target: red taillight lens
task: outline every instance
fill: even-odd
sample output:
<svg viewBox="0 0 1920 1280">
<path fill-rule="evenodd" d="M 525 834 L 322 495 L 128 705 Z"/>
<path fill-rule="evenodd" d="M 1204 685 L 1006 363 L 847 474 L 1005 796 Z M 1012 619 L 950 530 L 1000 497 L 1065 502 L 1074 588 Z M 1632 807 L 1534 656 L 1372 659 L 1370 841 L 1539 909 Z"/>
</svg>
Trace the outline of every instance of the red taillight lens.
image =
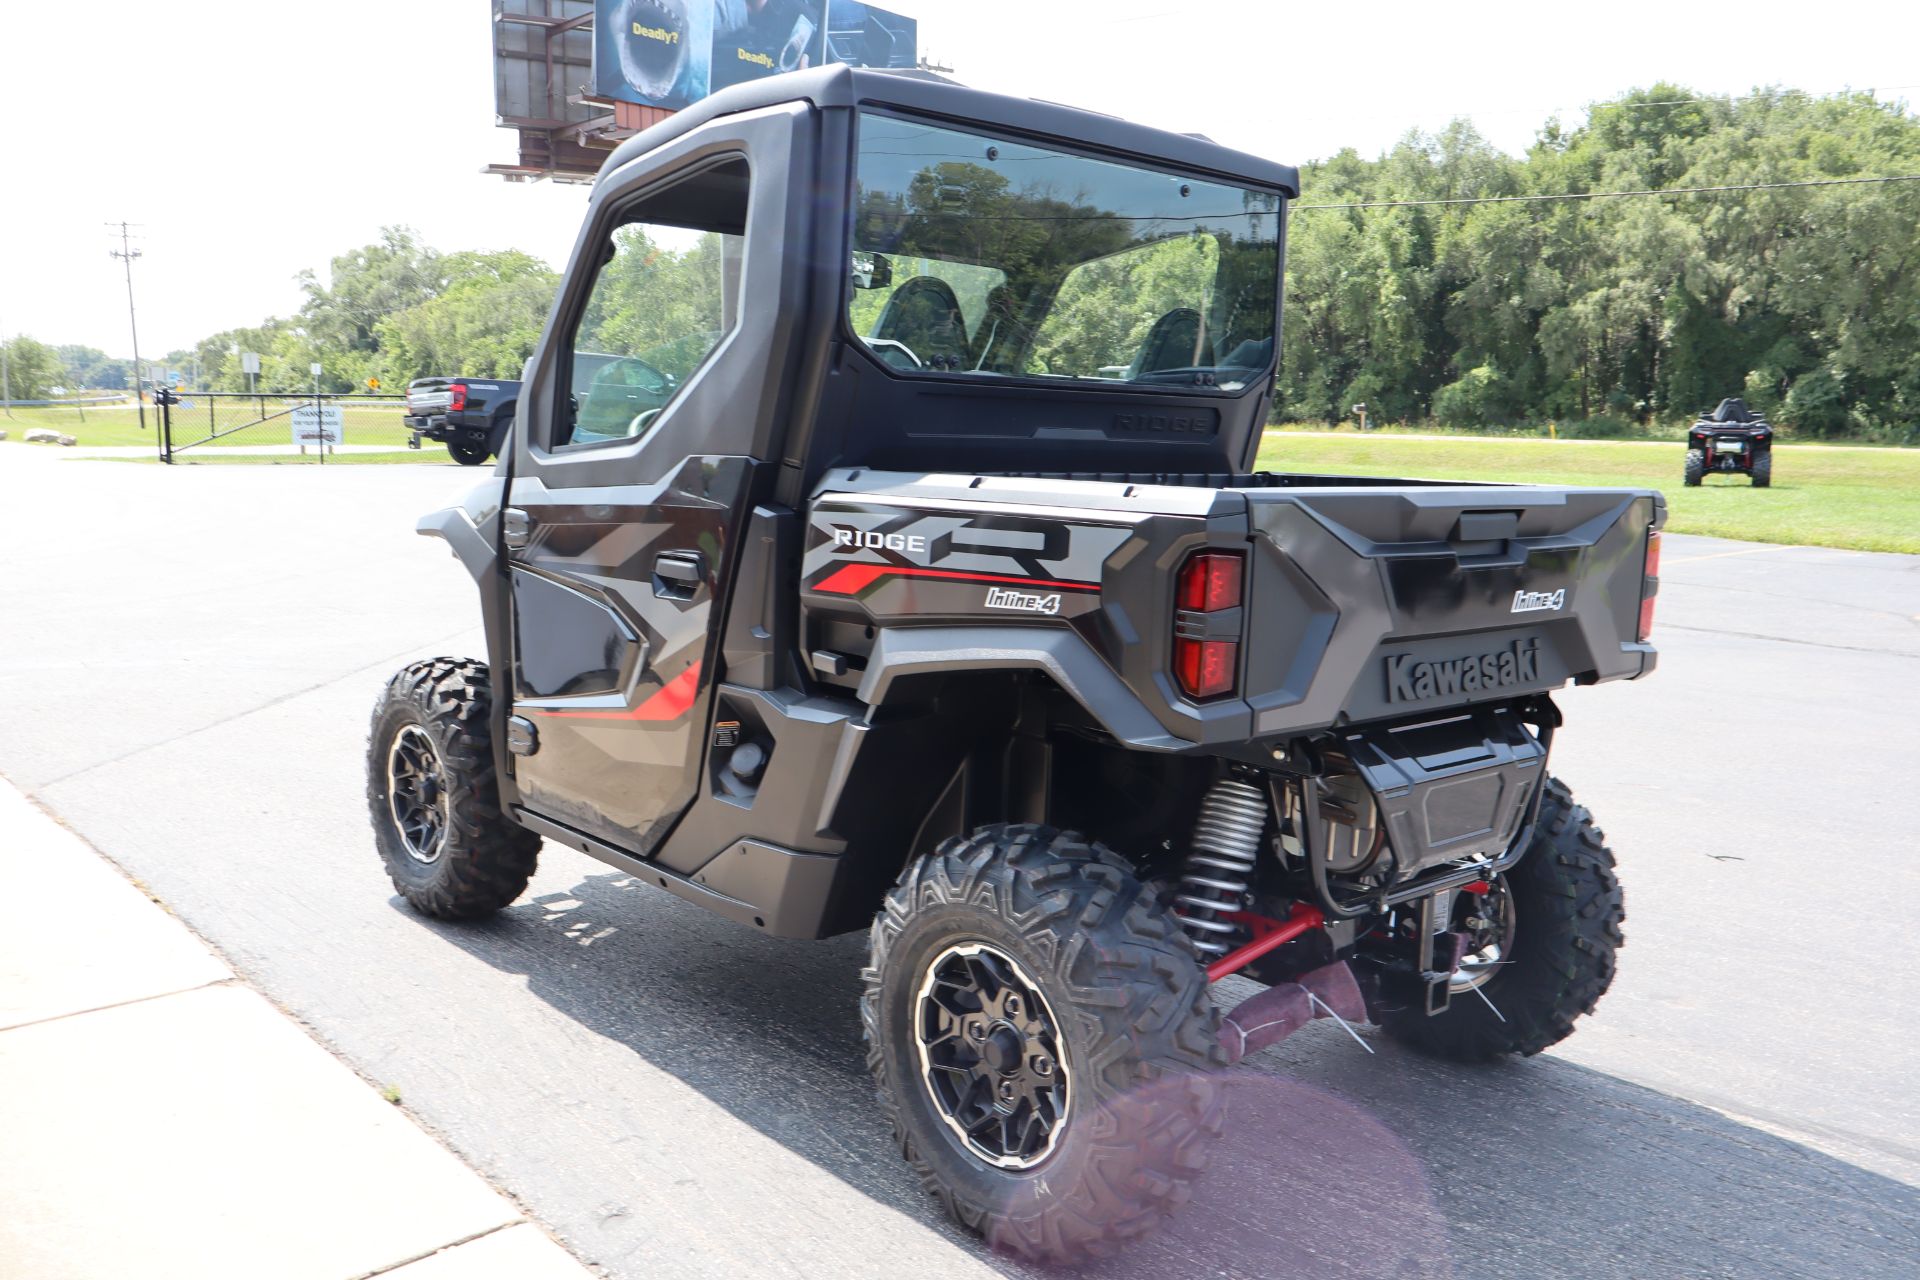
<svg viewBox="0 0 1920 1280">
<path fill-rule="evenodd" d="M 449 404 L 449 411 L 460 411 L 465 409 L 468 391 L 466 384 L 460 383 L 453 383 L 450 389 L 451 397 Z"/>
<path fill-rule="evenodd" d="M 1221 638 L 1218 628 L 1232 625 L 1226 619 L 1209 622 L 1206 616 L 1237 608 L 1242 604 L 1244 560 L 1238 553 L 1209 551 L 1192 554 L 1181 567 L 1176 580 L 1175 601 L 1179 614 L 1176 620 L 1174 643 L 1174 676 L 1186 696 L 1197 701 L 1233 694 L 1237 684 L 1238 639 Z"/>
<path fill-rule="evenodd" d="M 1187 611 L 1210 612 L 1236 607 L 1241 603 L 1242 561 L 1240 555 L 1227 553 L 1199 553 L 1188 558 L 1178 576 L 1177 607 Z"/>
<path fill-rule="evenodd" d="M 1230 641 L 1180 639 L 1176 643 L 1175 662 L 1177 678 L 1184 692 L 1193 699 L 1207 699 L 1231 693 L 1235 687 L 1238 643 Z"/>
<path fill-rule="evenodd" d="M 1643 598 L 1639 614 L 1637 639 L 1642 643 L 1649 640 L 1653 626 L 1659 581 L 1659 571 L 1661 548 L 1661 534 L 1657 531 L 1651 531 L 1649 536 L 1643 571 Z"/>
</svg>

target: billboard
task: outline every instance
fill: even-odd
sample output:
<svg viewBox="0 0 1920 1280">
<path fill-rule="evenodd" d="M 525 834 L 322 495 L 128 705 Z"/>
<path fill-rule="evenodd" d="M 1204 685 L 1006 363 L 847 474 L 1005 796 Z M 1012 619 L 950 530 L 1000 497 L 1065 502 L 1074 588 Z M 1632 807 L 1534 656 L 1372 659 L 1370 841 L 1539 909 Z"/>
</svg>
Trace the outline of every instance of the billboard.
<svg viewBox="0 0 1920 1280">
<path fill-rule="evenodd" d="M 593 81 L 596 97 L 670 109 L 680 109 L 709 94 L 715 0 L 597 0 L 594 26 Z"/>
<path fill-rule="evenodd" d="M 833 0 L 829 9 L 826 56 L 829 61 L 874 68 L 911 68 L 918 65 L 916 20 L 872 5 L 844 0 Z"/>
<path fill-rule="evenodd" d="M 769 75 L 821 65 L 829 61 L 881 67 L 916 66 L 916 22 L 870 5 L 839 0 L 595 0 L 593 86 L 595 97 L 677 110 L 719 89 Z"/>
</svg>

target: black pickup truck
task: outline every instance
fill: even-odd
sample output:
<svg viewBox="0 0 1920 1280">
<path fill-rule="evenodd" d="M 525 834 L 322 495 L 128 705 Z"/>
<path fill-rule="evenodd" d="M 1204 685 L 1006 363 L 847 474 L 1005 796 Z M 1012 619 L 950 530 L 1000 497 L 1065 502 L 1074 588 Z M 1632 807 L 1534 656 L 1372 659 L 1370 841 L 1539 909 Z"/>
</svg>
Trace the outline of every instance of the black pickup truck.
<svg viewBox="0 0 1920 1280">
<path fill-rule="evenodd" d="M 805 939 L 868 930 L 859 1014 L 881 1106 L 920 1180 L 958 1221 L 1018 1255 L 1055 1261 L 1113 1252 L 1197 1194 L 1209 1149 L 1232 1121 L 1218 1073 L 1317 1016 L 1369 1022 L 1416 1050 L 1468 1061 L 1537 1052 L 1567 1035 L 1610 985 L 1625 911 L 1612 857 L 1588 813 L 1548 771 L 1558 688 L 1647 675 L 1664 501 L 1653 492 L 1254 471 L 1272 399 L 1292 167 L 1094 113 L 975 91 L 926 75 L 831 67 L 729 87 L 619 146 L 601 170 L 501 468 L 460 504 L 424 518 L 476 581 L 489 658 L 418 661 L 394 675 L 374 709 L 367 755 L 369 811 L 383 865 L 400 896 L 430 916 L 470 919 L 508 906 L 524 890 L 544 839 L 763 934 Z M 1422 1073 L 1440 1109 L 1492 1105 L 1455 1074 Z M 743 939 L 740 966 L 783 984 L 780 953 Z M 1209 984 L 1233 973 L 1263 986 L 1223 1014 Z M 689 962 L 662 931 L 648 964 Z"/>
<path fill-rule="evenodd" d="M 514 418 L 521 385 L 518 381 L 495 379 L 430 377 L 413 380 L 407 387 L 404 422 L 412 433 L 408 447 L 417 449 L 422 438 L 442 442 L 456 461 L 467 466 L 478 466 L 501 452 Z"/>
</svg>

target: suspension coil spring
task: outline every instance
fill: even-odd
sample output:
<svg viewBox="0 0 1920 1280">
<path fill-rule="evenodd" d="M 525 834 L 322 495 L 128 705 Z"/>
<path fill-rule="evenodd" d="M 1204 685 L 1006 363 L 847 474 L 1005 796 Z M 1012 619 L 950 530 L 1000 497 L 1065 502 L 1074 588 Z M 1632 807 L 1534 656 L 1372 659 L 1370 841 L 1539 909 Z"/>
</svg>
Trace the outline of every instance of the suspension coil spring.
<svg viewBox="0 0 1920 1280">
<path fill-rule="evenodd" d="M 1242 909 L 1268 816 L 1267 796 L 1261 788 L 1237 780 L 1223 779 L 1214 783 L 1203 799 L 1173 909 L 1201 953 L 1212 956 L 1228 953 L 1241 930 L 1239 926 L 1218 917 Z"/>
</svg>

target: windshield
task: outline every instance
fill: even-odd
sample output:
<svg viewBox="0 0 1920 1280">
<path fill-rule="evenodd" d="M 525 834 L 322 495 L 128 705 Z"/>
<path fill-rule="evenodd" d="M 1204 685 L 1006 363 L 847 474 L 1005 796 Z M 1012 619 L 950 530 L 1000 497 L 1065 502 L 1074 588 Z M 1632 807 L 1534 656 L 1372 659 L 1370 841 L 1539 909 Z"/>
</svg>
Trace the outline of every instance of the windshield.
<svg viewBox="0 0 1920 1280">
<path fill-rule="evenodd" d="M 1280 195 L 1214 183 L 868 112 L 861 117 L 852 244 L 850 325 L 881 360 L 900 370 L 1159 384 L 1230 392 L 1241 390 L 1272 364 L 1279 254 Z"/>
</svg>

